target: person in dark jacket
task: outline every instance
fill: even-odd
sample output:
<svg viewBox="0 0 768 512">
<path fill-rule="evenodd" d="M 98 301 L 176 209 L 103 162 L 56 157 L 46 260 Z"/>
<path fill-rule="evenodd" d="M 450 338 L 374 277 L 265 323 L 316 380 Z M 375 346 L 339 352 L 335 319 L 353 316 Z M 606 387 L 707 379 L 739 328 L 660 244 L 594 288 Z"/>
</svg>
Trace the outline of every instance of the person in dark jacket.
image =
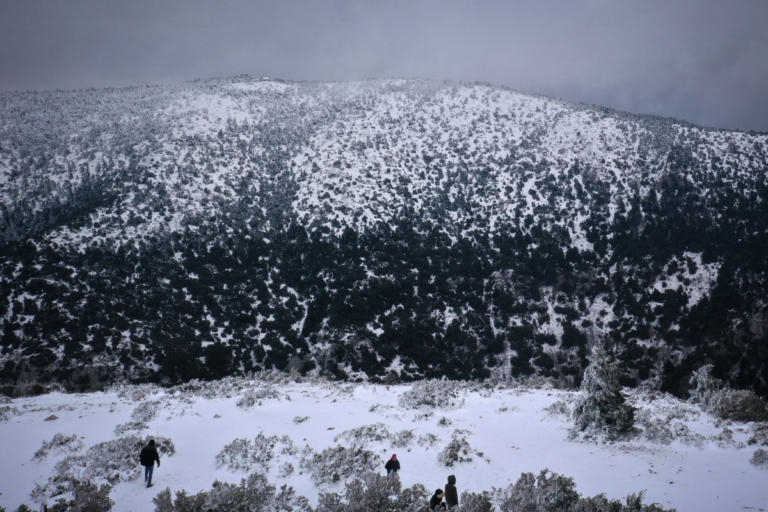
<svg viewBox="0 0 768 512">
<path fill-rule="evenodd" d="M 152 486 L 151 482 L 153 473 L 154 463 L 157 462 L 157 466 L 160 467 L 160 461 L 158 452 L 155 446 L 154 440 L 149 440 L 148 444 L 141 450 L 140 457 L 140 464 L 145 467 L 145 481 L 148 488 Z"/>
<path fill-rule="evenodd" d="M 429 510 L 446 510 L 446 504 L 442 502 L 444 496 L 444 492 L 441 488 L 436 489 L 434 494 L 431 498 L 429 504 Z"/>
<path fill-rule="evenodd" d="M 400 464 L 397 459 L 396 454 L 393 454 L 390 460 L 385 464 L 385 468 L 388 474 L 395 473 L 400 470 Z"/>
<path fill-rule="evenodd" d="M 445 498 L 448 509 L 455 506 L 459 506 L 457 489 L 455 485 L 456 481 L 456 477 L 453 475 L 449 475 L 447 483 L 445 487 Z"/>
</svg>

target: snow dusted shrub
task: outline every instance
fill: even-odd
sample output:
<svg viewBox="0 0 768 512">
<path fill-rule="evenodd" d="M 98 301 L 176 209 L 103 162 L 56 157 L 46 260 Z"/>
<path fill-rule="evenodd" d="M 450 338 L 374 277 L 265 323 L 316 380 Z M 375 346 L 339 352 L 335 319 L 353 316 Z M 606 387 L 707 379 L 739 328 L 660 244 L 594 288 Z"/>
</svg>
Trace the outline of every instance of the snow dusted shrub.
<svg viewBox="0 0 768 512">
<path fill-rule="evenodd" d="M 701 445 L 705 439 L 702 435 L 692 432 L 686 424 L 667 415 L 663 416 L 654 416 L 652 412 L 647 409 L 642 409 L 636 415 L 636 423 L 642 430 L 642 435 L 648 440 L 655 443 L 665 444 L 669 444 L 673 441 L 677 440 L 688 444 Z"/>
<path fill-rule="evenodd" d="M 573 512 L 671 512 L 675 512 L 675 509 L 665 509 L 656 504 L 643 504 L 644 491 L 627 496 L 623 504 L 618 500 L 613 500 L 609 499 L 603 494 L 598 495 L 593 497 L 581 498 L 574 508 Z"/>
<path fill-rule="evenodd" d="M 690 379 L 690 397 L 691 401 L 700 405 L 702 409 L 709 412 L 722 419 L 747 422 L 752 421 L 763 421 L 768 420 L 768 407 L 765 401 L 751 390 L 734 390 L 724 386 L 722 381 L 710 375 L 714 365 L 708 364 L 694 371 Z"/>
<path fill-rule="evenodd" d="M 256 405 L 262 405 L 263 401 L 271 399 L 279 400 L 286 397 L 271 386 L 266 386 L 264 387 L 247 389 L 236 403 L 237 406 L 241 408 L 250 408 Z"/>
<path fill-rule="evenodd" d="M 755 445 L 768 446 L 768 423 L 754 423 L 752 426 L 752 431 L 750 437 L 746 443 L 750 445 Z"/>
<path fill-rule="evenodd" d="M 87 480 L 105 480 L 111 484 L 136 478 L 141 474 L 138 462 L 138 456 L 141 450 L 146 445 L 146 440 L 137 436 L 127 436 L 97 444 L 88 449 L 86 456 L 87 465 L 85 475 Z M 175 454 L 175 445 L 170 439 L 158 436 L 152 438 L 159 453 L 166 456 Z"/>
<path fill-rule="evenodd" d="M 536 478 L 532 473 L 523 473 L 515 484 L 511 485 L 499 493 L 497 500 L 501 512 L 515 512 L 519 511 L 534 512 L 559 512 L 571 511 L 579 499 L 579 495 L 575 489 L 574 479 L 550 472 L 544 468 Z"/>
<path fill-rule="evenodd" d="M 342 439 L 351 445 L 358 446 L 365 446 L 370 442 L 380 442 L 390 439 L 390 434 L 384 423 L 375 423 L 377 424 L 364 425 L 357 428 L 346 430 L 334 437 L 334 441 L 337 442 Z"/>
<path fill-rule="evenodd" d="M 367 473 L 346 483 L 344 496 L 334 493 L 320 493 L 316 512 L 422 512 L 429 498 L 425 488 L 420 484 L 404 489 L 397 474 L 393 474 L 386 476 L 375 473 Z"/>
<path fill-rule="evenodd" d="M 163 389 L 155 384 L 117 384 L 109 388 L 113 391 L 115 391 L 120 398 L 126 398 L 137 402 L 144 399 L 144 398 L 159 392 Z"/>
<path fill-rule="evenodd" d="M 751 390 L 735 390 L 726 388 L 715 393 L 710 400 L 708 410 L 718 417 L 723 419 L 742 422 L 761 421 L 768 419 L 768 409 L 764 400 Z"/>
<path fill-rule="evenodd" d="M 249 471 L 255 463 L 251 458 L 253 450 L 251 441 L 243 438 L 236 438 L 225 446 L 216 456 L 216 461 L 217 467 L 225 466 L 233 471 Z M 270 452 L 267 460 L 271 459 L 272 455 Z"/>
<path fill-rule="evenodd" d="M 447 467 L 453 467 L 456 463 L 471 462 L 472 460 L 469 442 L 464 438 L 458 438 L 454 437 L 438 455 L 438 461 L 443 465 Z"/>
<path fill-rule="evenodd" d="M 135 422 L 146 423 L 156 418 L 161 407 L 161 402 L 158 400 L 146 400 L 138 405 L 132 412 L 132 418 Z"/>
<path fill-rule="evenodd" d="M 488 494 L 486 493 L 475 493 L 466 491 L 461 493 L 461 499 L 459 500 L 460 506 L 454 509 L 457 512 L 493 512 L 493 507 Z"/>
<path fill-rule="evenodd" d="M 627 497 L 624 504 L 617 500 L 610 500 L 601 494 L 594 497 L 582 498 L 575 489 L 574 479 L 543 469 L 536 478 L 532 473 L 523 473 L 516 483 L 512 484 L 505 489 L 495 491 L 492 498 L 498 505 L 500 512 L 622 512 L 674 512 L 674 509 L 666 510 L 655 504 L 643 505 L 643 492 L 631 495 Z"/>
<path fill-rule="evenodd" d="M 551 416 L 556 416 L 560 415 L 565 416 L 570 416 L 570 410 L 568 404 L 562 400 L 558 400 L 543 409 Z"/>
<path fill-rule="evenodd" d="M 277 510 L 286 511 L 312 511 L 305 497 L 296 497 L 292 488 L 282 486 L 278 494 L 275 487 L 269 483 L 264 475 L 258 473 L 254 473 L 243 479 L 239 485 L 218 482 L 214 482 L 212 488 L 208 493 L 206 503 L 208 507 L 217 510 L 237 512 L 272 512 Z"/>
<path fill-rule="evenodd" d="M 454 433 L 451 440 L 446 446 L 438 455 L 438 460 L 444 467 L 452 467 L 458 463 L 471 462 L 474 455 L 483 459 L 483 454 L 472 449 L 464 434 L 468 431 L 457 430 Z"/>
<path fill-rule="evenodd" d="M 79 451 L 83 446 L 82 441 L 78 439 L 76 435 L 70 435 L 68 436 L 57 432 L 53 437 L 51 441 L 43 441 L 41 448 L 36 451 L 33 457 L 33 460 L 44 460 L 51 452 L 60 453 L 71 453 Z"/>
<path fill-rule="evenodd" d="M 280 438 L 276 436 L 266 436 L 260 431 L 252 441 L 247 439 L 238 438 L 226 445 L 216 457 L 217 466 L 225 466 L 233 471 L 251 472 L 257 465 L 267 472 L 270 461 L 274 458 L 275 448 L 279 443 L 283 445 L 282 453 L 290 454 L 296 452 L 292 441 L 287 435 Z"/>
<path fill-rule="evenodd" d="M 756 450 L 750 460 L 750 463 L 756 466 L 761 467 L 768 469 L 768 450 L 767 450 L 761 448 Z"/>
<path fill-rule="evenodd" d="M 76 485 L 80 482 L 108 483 L 113 485 L 119 482 L 127 481 L 137 478 L 140 474 L 138 456 L 142 447 L 146 444 L 145 440 L 136 436 L 128 436 L 97 444 L 88 449 L 85 455 L 69 455 L 55 464 L 53 476 L 49 477 L 45 484 L 36 484 L 31 494 L 34 500 L 40 502 L 73 492 Z M 158 436 L 154 437 L 157 449 L 161 455 L 165 456 L 175 454 L 175 446 L 170 439 Z"/>
<path fill-rule="evenodd" d="M 278 477 L 285 478 L 293 474 L 295 470 L 294 465 L 291 463 L 287 462 L 280 465 L 278 469 Z"/>
<path fill-rule="evenodd" d="M 304 450 L 300 463 L 301 468 L 309 473 L 316 484 L 330 484 L 349 477 L 356 474 L 360 474 L 375 470 L 379 465 L 380 461 L 377 455 L 370 451 L 357 447 L 348 448 L 341 446 L 335 446 L 324 450 L 320 453 L 315 452 L 308 448 Z"/>
<path fill-rule="evenodd" d="M 205 491 L 192 495 L 188 495 L 183 491 L 176 492 L 176 500 L 173 500 L 169 487 L 157 494 L 153 500 L 155 507 L 155 512 L 206 512 L 210 510 L 232 512 L 311 512 L 311 508 L 307 499 L 303 497 L 297 497 L 293 489 L 282 485 L 278 493 L 274 486 L 270 484 L 264 475 L 258 473 L 254 473 L 241 480 L 240 484 L 232 484 L 215 481 L 210 491 Z"/>
<path fill-rule="evenodd" d="M 12 416 L 17 415 L 19 412 L 17 408 L 8 406 L 2 406 L 0 409 L 0 421 L 5 421 L 9 420 Z"/>
<path fill-rule="evenodd" d="M 722 381 L 712 376 L 711 373 L 713 366 L 712 364 L 707 364 L 693 372 L 689 380 L 690 388 L 690 401 L 700 404 L 702 408 L 706 410 L 713 395 L 722 389 L 723 385 Z"/>
<path fill-rule="evenodd" d="M 402 430 L 402 431 L 395 433 L 390 436 L 391 444 L 395 447 L 399 448 L 408 446 L 412 443 L 415 438 L 415 433 L 411 430 Z"/>
<path fill-rule="evenodd" d="M 119 437 L 129 432 L 138 432 L 149 428 L 147 423 L 139 421 L 134 421 L 126 423 L 117 425 L 114 430 L 114 434 Z"/>
<path fill-rule="evenodd" d="M 64 499 L 57 500 L 57 502 L 52 508 L 52 512 L 109 512 L 114 504 L 114 501 L 109 498 L 112 487 L 106 483 L 98 486 L 88 481 L 84 482 L 76 482 L 73 487 L 73 499 L 68 501 Z"/>
<path fill-rule="evenodd" d="M 456 408 L 460 407 L 464 404 L 464 400 L 460 397 L 461 387 L 461 383 L 455 381 L 441 380 L 425 380 L 414 383 L 410 390 L 406 391 L 400 396 L 399 401 L 400 406 L 404 408 Z"/>
<path fill-rule="evenodd" d="M 419 435 L 418 440 L 418 444 L 425 447 L 431 447 L 435 445 L 440 440 L 435 434 L 429 433 Z"/>
<path fill-rule="evenodd" d="M 595 437 L 604 437 L 611 439 L 630 432 L 634 424 L 635 409 L 625 402 L 618 379 L 618 370 L 614 360 L 601 346 L 595 344 L 589 357 L 589 364 L 585 370 L 581 386 L 581 395 L 578 399 L 573 411 L 574 419 L 574 426 L 571 434 L 575 436 L 581 434 L 588 438 Z"/>
</svg>

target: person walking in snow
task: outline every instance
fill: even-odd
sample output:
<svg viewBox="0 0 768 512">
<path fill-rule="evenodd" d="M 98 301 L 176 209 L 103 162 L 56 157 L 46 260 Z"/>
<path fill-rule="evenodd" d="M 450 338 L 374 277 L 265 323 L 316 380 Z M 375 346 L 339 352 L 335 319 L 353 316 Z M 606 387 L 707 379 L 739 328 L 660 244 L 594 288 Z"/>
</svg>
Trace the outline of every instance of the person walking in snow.
<svg viewBox="0 0 768 512">
<path fill-rule="evenodd" d="M 386 470 L 388 475 L 393 473 L 397 473 L 400 469 L 400 464 L 397 459 L 396 454 L 393 454 L 391 458 L 385 465 Z"/>
<path fill-rule="evenodd" d="M 152 486 L 152 478 L 154 463 L 157 462 L 157 466 L 160 467 L 160 461 L 158 452 L 155 446 L 154 440 L 150 439 L 147 445 L 140 451 L 140 463 L 145 469 L 144 477 L 147 489 Z"/>
<path fill-rule="evenodd" d="M 456 477 L 453 475 L 449 475 L 447 483 L 445 487 L 445 498 L 448 510 L 455 506 L 459 506 L 457 489 L 455 485 L 456 481 Z"/>
<path fill-rule="evenodd" d="M 438 488 L 433 495 L 430 500 L 429 505 L 429 510 L 446 510 L 446 505 L 443 501 L 444 493 L 442 489 Z"/>
</svg>

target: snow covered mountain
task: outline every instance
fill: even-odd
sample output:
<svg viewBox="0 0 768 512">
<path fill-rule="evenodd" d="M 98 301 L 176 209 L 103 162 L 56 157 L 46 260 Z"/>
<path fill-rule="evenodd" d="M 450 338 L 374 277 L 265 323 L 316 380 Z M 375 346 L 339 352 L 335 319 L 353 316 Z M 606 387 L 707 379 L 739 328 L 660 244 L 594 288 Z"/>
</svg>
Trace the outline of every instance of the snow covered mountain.
<svg viewBox="0 0 768 512">
<path fill-rule="evenodd" d="M 575 105 L 486 85 L 394 80 L 347 83 L 311 83 L 258 80 L 245 76 L 172 85 L 98 90 L 0 94 L 0 380 L 7 382 L 58 380 L 86 388 L 121 379 L 170 383 L 274 368 L 387 381 L 440 376 L 466 378 L 539 374 L 577 384 L 590 340 L 606 341 L 626 364 L 625 384 L 653 379 L 664 389 L 683 393 L 692 368 L 713 361 L 716 375 L 735 385 L 768 394 L 768 135 L 701 128 L 679 121 Z"/>
</svg>

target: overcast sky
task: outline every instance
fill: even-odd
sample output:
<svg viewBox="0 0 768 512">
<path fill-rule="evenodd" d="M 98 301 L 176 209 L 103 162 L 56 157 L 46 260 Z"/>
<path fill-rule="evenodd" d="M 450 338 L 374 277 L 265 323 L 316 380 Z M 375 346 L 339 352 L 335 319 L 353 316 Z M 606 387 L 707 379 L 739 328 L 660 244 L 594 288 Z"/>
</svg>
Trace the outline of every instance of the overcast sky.
<svg viewBox="0 0 768 512">
<path fill-rule="evenodd" d="M 244 73 L 302 80 L 342 80 L 378 77 L 408 77 L 490 82 L 526 92 L 546 94 L 570 101 L 600 104 L 627 111 L 676 117 L 708 126 L 768 130 L 768 0 L 592 0 L 470 1 L 404 0 L 338 1 L 118 0 L 0 0 L 0 90 L 98 87 L 171 82 Z"/>
</svg>

